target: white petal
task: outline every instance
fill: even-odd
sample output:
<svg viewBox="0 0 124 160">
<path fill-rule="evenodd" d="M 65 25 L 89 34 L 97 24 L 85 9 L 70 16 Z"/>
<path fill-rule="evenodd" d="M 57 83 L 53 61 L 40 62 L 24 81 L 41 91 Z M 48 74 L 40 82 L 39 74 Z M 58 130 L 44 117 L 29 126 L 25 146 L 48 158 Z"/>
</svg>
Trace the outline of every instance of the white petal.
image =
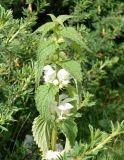
<svg viewBox="0 0 124 160">
<path fill-rule="evenodd" d="M 72 109 L 74 107 L 69 103 L 65 103 L 65 107 L 69 109 Z"/>
<path fill-rule="evenodd" d="M 52 82 L 48 76 L 44 76 L 43 78 L 44 78 L 45 83 L 51 83 Z"/>
<path fill-rule="evenodd" d="M 68 72 L 64 69 L 60 69 L 57 74 L 57 76 L 59 80 L 59 81 L 68 80 L 70 79 L 70 76 L 69 72 Z"/>
<path fill-rule="evenodd" d="M 51 83 L 55 80 L 56 76 L 56 72 L 54 70 L 50 70 L 46 72 L 43 78 L 45 79 L 43 80 L 47 83 Z"/>
<path fill-rule="evenodd" d="M 46 160 L 50 160 L 58 158 L 60 156 L 60 152 L 49 150 L 46 155 Z"/>
<path fill-rule="evenodd" d="M 67 86 L 65 85 L 69 84 L 70 81 L 68 80 L 63 80 L 62 83 L 63 86 Z"/>
<path fill-rule="evenodd" d="M 69 103 L 64 103 L 66 104 L 61 104 L 58 108 L 62 111 L 66 111 L 72 109 L 74 107 Z"/>
<path fill-rule="evenodd" d="M 58 108 L 63 111 L 66 110 L 66 109 L 64 105 L 60 105 Z"/>
<path fill-rule="evenodd" d="M 44 70 L 44 75 L 47 76 L 53 76 L 55 80 L 56 75 L 56 71 L 49 65 L 48 65 L 46 66 L 45 66 L 43 70 Z"/>
<path fill-rule="evenodd" d="M 56 87 L 59 83 L 59 82 L 56 78 L 53 82 L 53 83 Z"/>
<path fill-rule="evenodd" d="M 56 76 L 56 71 L 52 69 L 51 69 L 45 72 L 46 77 L 47 76 Z"/>
<path fill-rule="evenodd" d="M 48 78 L 48 76 L 44 76 L 44 79 L 45 83 L 52 83 L 53 82 L 53 78 L 49 76 Z"/>
<path fill-rule="evenodd" d="M 43 70 L 46 71 L 53 69 L 50 65 L 45 65 L 47 66 L 44 66 Z"/>
</svg>

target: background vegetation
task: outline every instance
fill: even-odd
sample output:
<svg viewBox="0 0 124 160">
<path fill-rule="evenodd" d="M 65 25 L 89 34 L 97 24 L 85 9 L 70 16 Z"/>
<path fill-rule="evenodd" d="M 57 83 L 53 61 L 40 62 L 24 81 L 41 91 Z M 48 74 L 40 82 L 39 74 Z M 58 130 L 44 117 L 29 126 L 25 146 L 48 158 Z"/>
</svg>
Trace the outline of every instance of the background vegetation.
<svg viewBox="0 0 124 160">
<path fill-rule="evenodd" d="M 58 0 L 57 2 L 54 0 L 5 0 L 0 0 L 0 81 L 0 160 L 26 160 L 30 159 L 35 160 L 39 158 L 39 151 L 34 142 L 30 144 L 25 143 L 25 139 L 26 135 L 32 135 L 31 129 L 33 120 L 38 114 L 35 105 L 34 97 L 35 85 L 35 73 L 34 71 L 39 40 L 41 35 L 35 32 L 37 28 L 50 20 L 49 16 L 46 14 L 53 14 L 56 16 L 63 14 L 68 14 L 74 16 L 74 18 L 68 20 L 65 25 L 73 26 L 82 36 L 85 43 L 90 50 L 84 49 L 80 52 L 84 53 L 80 57 L 76 57 L 80 62 L 82 66 L 83 105 L 83 109 L 80 110 L 81 116 L 77 118 L 78 132 L 77 140 L 85 144 L 89 142 L 90 132 L 88 126 L 90 123 L 94 128 L 99 128 L 100 130 L 109 134 L 111 131 L 111 120 L 114 124 L 117 121 L 121 122 L 124 118 L 124 4 L 121 0 L 116 1 L 112 0 Z M 101 160 L 123 160 L 124 155 L 123 151 L 124 147 L 124 138 L 122 134 L 116 138 L 108 145 L 101 151 L 92 158 L 90 159 Z M 74 57 L 73 52 L 70 56 Z M 63 138 L 60 134 L 60 138 L 63 139 Z"/>
</svg>

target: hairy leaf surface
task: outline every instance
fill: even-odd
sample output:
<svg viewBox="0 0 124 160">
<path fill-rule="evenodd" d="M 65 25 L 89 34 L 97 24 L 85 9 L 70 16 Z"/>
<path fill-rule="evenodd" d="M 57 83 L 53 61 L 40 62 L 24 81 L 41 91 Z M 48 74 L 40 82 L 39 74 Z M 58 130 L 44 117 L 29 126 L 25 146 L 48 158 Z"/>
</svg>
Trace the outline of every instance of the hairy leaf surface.
<svg viewBox="0 0 124 160">
<path fill-rule="evenodd" d="M 38 87 L 36 93 L 35 99 L 36 101 L 36 105 L 37 109 L 39 112 L 43 117 L 47 117 L 49 114 L 49 106 L 54 100 L 55 96 L 58 91 L 58 87 L 50 85 L 42 85 Z"/>
<path fill-rule="evenodd" d="M 82 76 L 81 67 L 79 63 L 73 60 L 68 60 L 70 61 L 66 61 L 62 63 L 63 68 L 65 68 L 76 80 L 80 82 L 82 80 Z"/>
<path fill-rule="evenodd" d="M 60 128 L 66 137 L 69 141 L 72 147 L 74 145 L 76 136 L 77 136 L 77 126 L 73 119 L 68 119 L 64 120 L 60 125 Z"/>
<path fill-rule="evenodd" d="M 37 59 L 36 74 L 36 83 L 38 84 L 40 80 L 41 74 L 42 76 L 42 71 L 45 61 L 48 57 L 49 55 L 54 54 L 56 50 L 58 47 L 58 45 L 53 42 L 49 41 L 51 40 L 45 41 L 44 40 L 40 42 L 38 49 Z"/>
<path fill-rule="evenodd" d="M 63 25 L 64 22 L 70 18 L 74 17 L 73 16 L 67 15 L 61 15 L 57 17 L 57 22 L 61 25 Z"/>
<path fill-rule="evenodd" d="M 41 150 L 41 151 L 46 152 L 47 152 L 48 148 L 50 144 L 51 127 L 51 122 L 48 118 L 47 120 L 42 118 L 41 116 L 37 116 L 39 117 L 35 118 L 33 123 L 32 130 L 34 138 L 34 139 L 36 142 L 36 143 Z"/>
<path fill-rule="evenodd" d="M 81 35 L 72 27 L 65 27 L 67 28 L 63 28 L 60 32 L 60 35 L 68 39 L 69 39 L 74 42 L 78 45 L 81 46 L 79 47 L 87 50 L 90 51 L 88 47 L 86 46 L 85 42 L 83 42 Z"/>
<path fill-rule="evenodd" d="M 55 23 L 53 22 L 48 22 L 46 23 L 37 29 L 36 32 L 41 32 L 42 33 L 42 37 L 43 36 L 55 27 Z"/>
</svg>

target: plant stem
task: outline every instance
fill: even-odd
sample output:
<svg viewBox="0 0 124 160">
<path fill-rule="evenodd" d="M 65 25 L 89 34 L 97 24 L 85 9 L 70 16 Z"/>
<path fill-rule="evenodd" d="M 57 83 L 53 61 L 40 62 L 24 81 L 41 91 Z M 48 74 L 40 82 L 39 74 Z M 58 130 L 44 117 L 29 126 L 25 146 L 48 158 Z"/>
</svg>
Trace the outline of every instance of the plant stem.
<svg viewBox="0 0 124 160">
<path fill-rule="evenodd" d="M 54 152 L 56 150 L 56 146 L 57 136 L 57 129 L 55 125 L 52 130 L 51 144 L 51 147 Z"/>
<path fill-rule="evenodd" d="M 77 102 L 77 110 L 80 109 L 80 105 L 81 99 L 79 87 L 78 85 L 79 85 L 77 81 L 75 79 L 74 82 L 75 80 L 75 85 L 78 97 Z"/>
</svg>

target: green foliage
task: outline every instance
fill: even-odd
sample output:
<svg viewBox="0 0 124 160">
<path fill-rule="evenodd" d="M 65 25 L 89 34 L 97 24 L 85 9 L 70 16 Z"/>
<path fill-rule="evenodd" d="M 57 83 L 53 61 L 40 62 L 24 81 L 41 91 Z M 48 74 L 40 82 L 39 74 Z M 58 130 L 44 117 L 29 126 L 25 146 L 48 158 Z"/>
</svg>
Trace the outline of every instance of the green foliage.
<svg viewBox="0 0 124 160">
<path fill-rule="evenodd" d="M 37 88 L 35 100 L 36 100 L 36 105 L 37 109 L 42 116 L 44 117 L 48 117 L 50 116 L 49 113 L 49 106 L 54 100 L 55 96 L 58 91 L 58 87 L 45 85 L 41 85 Z"/>
<path fill-rule="evenodd" d="M 65 135 L 67 139 L 68 139 L 70 144 L 72 145 L 70 146 L 74 146 L 75 140 L 77 133 L 77 128 L 76 124 L 73 119 L 68 119 L 64 120 L 64 121 L 60 123 L 60 128 Z"/>
<path fill-rule="evenodd" d="M 96 155 L 98 159 L 99 158 L 102 156 L 98 153 L 105 150 L 106 150 L 107 144 L 111 142 L 111 140 L 117 136 L 119 134 L 124 133 L 124 124 L 123 124 L 124 122 L 120 123 L 122 124 L 117 123 L 115 126 L 112 124 L 112 133 L 110 134 L 107 133 L 99 130 L 99 129 L 94 130 L 92 126 L 90 125 L 89 124 L 90 134 L 90 142 L 88 143 L 83 143 L 85 144 L 79 143 L 80 144 L 76 143 L 75 144 L 75 145 L 73 149 L 70 153 L 65 153 L 64 158 L 65 159 L 69 159 L 66 157 L 72 157 L 72 159 L 76 159 L 75 158 L 79 159 L 83 159 L 87 160 L 92 158 L 92 159 L 96 157 Z"/>
<path fill-rule="evenodd" d="M 81 67 L 79 63 L 75 61 L 71 60 L 63 62 L 62 63 L 63 68 L 65 68 L 74 78 L 75 79 L 80 82 L 81 82 L 82 78 Z"/>
<path fill-rule="evenodd" d="M 86 51 L 89 51 L 90 55 L 92 53 L 83 45 L 82 47 L 82 38 L 80 34 L 72 27 L 66 27 L 58 21 L 58 16 L 57 19 L 54 15 L 50 15 L 53 21 L 54 26 L 48 27 L 47 25 L 43 25 L 45 32 L 44 32 L 41 27 L 41 33 L 46 33 L 42 35 L 45 36 L 48 40 L 51 39 L 51 44 L 54 42 L 58 46 L 56 50 L 51 50 L 52 54 L 48 58 L 46 61 L 47 62 L 51 63 L 57 66 L 55 67 L 61 66 L 67 70 L 71 75 L 74 79 L 75 81 L 76 90 L 71 87 L 67 88 L 69 95 L 74 96 L 75 104 L 75 105 L 77 109 L 74 109 L 74 112 L 71 116 L 75 115 L 76 116 L 78 115 L 77 112 L 81 107 L 86 106 L 92 106 L 96 103 L 92 102 L 89 102 L 91 98 L 93 95 L 88 92 L 82 92 L 80 88 L 79 88 L 81 84 L 77 83 L 78 82 L 82 83 L 82 77 L 81 66 L 79 62 L 72 60 L 68 59 L 70 58 L 69 54 L 65 53 L 67 57 L 63 57 L 62 62 L 60 58 L 59 60 L 60 53 L 63 49 L 67 52 L 70 50 L 67 50 L 67 45 L 72 46 L 74 49 L 73 54 L 76 50 L 78 45 L 80 48 L 80 52 L 84 48 L 86 53 Z M 116 136 L 121 133 L 120 128 L 123 130 L 123 123 L 119 124 L 118 122 L 118 126 L 115 128 L 113 127 L 111 136 L 110 134 L 109 136 L 106 132 L 101 132 L 99 129 L 94 132 L 92 127 L 90 126 L 91 137 L 91 141 L 89 144 L 85 144 L 85 151 L 83 154 L 84 159 L 90 158 L 96 156 L 100 151 L 104 150 L 104 146 Z M 77 133 L 77 129 L 76 122 L 72 121 L 71 117 L 65 118 L 67 117 L 62 117 L 63 112 L 59 118 L 58 119 L 58 116 L 53 114 L 54 119 L 53 124 L 57 126 L 59 125 L 60 132 L 61 132 L 65 135 L 66 139 L 65 148 L 65 152 L 69 150 L 69 145 L 74 146 L 75 140 Z M 55 94 L 54 97 L 51 98 L 51 95 L 49 93 L 45 94 L 48 89 L 45 86 L 45 90 L 40 89 L 42 90 L 41 94 L 37 93 L 36 95 L 37 97 L 36 101 L 38 108 L 45 108 L 45 111 L 40 112 L 41 116 L 43 117 L 45 113 L 49 113 L 48 106 L 49 108 L 50 104 L 49 99 L 52 103 L 51 99 L 57 100 L 58 105 L 60 103 L 59 98 L 59 93 L 54 91 Z M 115 58 L 111 58 L 111 60 L 107 59 L 103 63 L 102 61 L 97 63 L 93 66 L 93 69 L 96 69 L 97 66 L 100 73 L 106 66 L 108 67 L 112 67 L 112 65 L 118 62 L 118 57 L 113 57 Z M 55 146 L 58 133 L 57 134 L 57 129 L 54 128 L 54 135 L 53 133 L 51 139 L 52 150 L 56 150 Z M 55 62 L 52 58 L 56 53 L 58 57 Z M 37 59 L 39 60 L 40 58 L 41 65 L 38 66 L 42 66 L 42 60 L 38 54 Z M 84 97 L 84 99 L 82 102 L 81 99 L 82 93 Z M 44 107 L 44 100 L 47 105 Z M 53 31 L 48 34 L 47 34 L 50 30 Z M 67 43 L 66 46 L 62 44 Z M 48 49 L 48 51 L 46 54 L 50 53 Z M 45 151 L 43 153 L 45 156 Z M 79 50 L 77 50 L 77 54 L 78 52 Z M 56 96 L 55 96 L 57 93 L 58 95 Z M 47 98 L 46 100 L 46 96 L 47 94 Z M 34 137 L 36 136 L 34 133 Z M 73 157 L 72 155 L 69 156 Z M 42 87 L 42 85 L 39 86 Z M 79 155 L 76 156 L 79 157 Z M 63 17 L 65 16 L 60 16 Z M 45 41 L 46 43 L 46 38 Z M 65 40 L 68 39 L 67 41 Z M 85 83 L 84 86 L 85 88 Z M 55 107 L 57 106 L 52 106 Z M 82 153 L 81 156 L 82 158 Z M 45 64 L 45 60 L 44 63 Z"/>
<path fill-rule="evenodd" d="M 55 27 L 55 23 L 53 22 L 48 22 L 46 23 L 37 29 L 36 32 L 38 32 L 42 33 L 43 38 L 44 36 L 44 35 Z"/>
<path fill-rule="evenodd" d="M 37 58 L 38 56 L 38 60 L 36 66 L 36 83 L 38 84 L 40 80 L 40 76 L 41 78 L 43 68 L 45 61 L 48 57 L 49 56 L 55 52 L 56 52 L 57 48 L 58 50 L 58 45 L 52 41 L 51 40 L 47 41 L 43 41 L 43 39 L 40 44 L 39 43 Z"/>
<path fill-rule="evenodd" d="M 63 29 L 60 33 L 60 35 L 64 36 L 63 37 L 68 39 L 72 41 L 77 44 L 80 48 L 83 48 L 89 51 L 88 46 L 87 48 L 85 42 L 82 41 L 82 37 L 81 37 L 79 33 L 78 35 L 78 32 L 72 27 L 67 27 Z"/>
<path fill-rule="evenodd" d="M 65 46 L 63 45 L 64 41 L 64 37 L 62 37 L 61 30 L 65 29 L 63 22 L 70 17 L 65 15 L 57 17 L 50 15 L 53 21 L 52 25 L 53 24 L 56 24 L 51 27 L 48 27 L 48 25 L 45 25 L 36 31 L 40 32 L 39 33 L 43 34 L 43 37 L 46 34 L 45 38 L 39 43 L 39 45 L 37 57 L 37 62 L 38 66 L 36 69 L 36 73 L 38 76 L 39 82 L 41 77 L 43 69 L 45 63 L 49 62 L 56 66 L 57 71 L 58 71 L 60 66 L 61 66 L 66 69 L 75 80 L 75 82 L 77 81 L 81 82 L 81 77 L 82 77 L 80 64 L 73 60 L 67 61 L 62 62 L 64 61 L 59 60 L 59 58 L 61 51 L 60 49 L 66 49 L 66 44 Z M 56 100 L 58 105 L 62 104 L 61 103 L 59 95 L 59 88 L 55 86 L 51 83 L 51 84 L 42 85 L 39 83 L 39 87 L 37 88 L 36 93 L 36 99 L 35 97 L 37 109 L 39 112 L 42 118 L 50 117 L 52 118 L 53 116 L 54 121 L 52 122 L 54 125 L 52 133 L 52 136 L 50 140 L 51 142 L 51 149 L 54 150 L 56 149 L 56 142 L 58 133 L 57 130 L 57 126 L 59 126 L 60 132 L 61 132 L 65 135 L 66 139 L 66 144 L 68 140 L 71 146 L 75 145 L 74 144 L 77 133 L 77 127 L 75 122 L 70 119 L 64 120 L 63 117 L 63 111 L 59 111 L 56 107 L 57 106 L 53 106 L 52 110 L 52 115 L 49 114 L 51 114 L 50 109 L 50 105 Z M 38 124 L 40 123 L 34 120 L 35 126 L 34 124 L 33 127 L 33 134 L 38 145 L 43 152 L 44 157 L 50 147 L 46 149 L 46 147 L 44 150 L 42 145 L 40 146 L 39 144 L 40 140 L 38 139 L 39 137 L 37 134 L 37 130 L 44 130 L 43 127 L 45 126 L 41 125 Z M 54 55 L 57 55 L 57 61 L 53 61 L 52 57 L 54 57 Z M 54 32 L 47 36 L 46 32 L 50 31 L 51 30 Z M 75 34 L 79 35 L 78 34 L 75 30 Z M 35 127 L 37 125 L 36 129 L 35 131 Z M 59 87 L 62 88 L 63 86 Z M 43 144 L 44 142 L 40 143 Z M 60 84 L 60 79 L 59 82 Z"/>
<path fill-rule="evenodd" d="M 0 139 L 1 143 L 0 148 L 1 152 L 0 155 L 0 159 L 13 159 L 17 156 L 15 152 L 18 141 L 21 146 L 22 146 L 23 141 L 19 141 L 20 136 L 25 137 L 25 133 L 29 130 L 28 127 L 32 124 L 32 119 L 36 113 L 35 109 L 29 121 L 26 119 L 34 106 L 34 100 L 33 96 L 34 86 L 34 61 L 31 59 L 35 58 L 36 42 L 36 35 L 31 34 L 32 29 L 31 28 L 34 23 L 35 16 L 33 14 L 27 22 L 27 18 L 23 19 L 14 19 L 11 10 L 6 10 L 0 6 L 0 45 L 0 96 L 1 94 L 0 101 Z M 20 155 L 23 154 L 20 150 Z M 27 121 L 30 122 L 26 125 Z M 24 124 L 22 123 L 27 120 Z M 8 130 L 8 132 L 4 132 Z M 25 132 L 24 130 L 25 127 Z"/>
<path fill-rule="evenodd" d="M 63 23 L 69 19 L 74 17 L 70 15 L 61 15 L 57 17 L 55 21 L 59 23 L 59 24 L 63 26 Z M 53 18 L 52 20 L 54 21 Z"/>
<path fill-rule="evenodd" d="M 34 138 L 39 147 L 44 152 L 50 149 L 57 150 L 56 143 L 61 143 L 65 149 L 64 155 L 60 155 L 65 159 L 115 160 L 123 160 L 124 155 L 123 152 L 124 147 L 123 140 L 123 122 L 124 116 L 123 112 L 124 96 L 124 83 L 123 79 L 124 75 L 124 56 L 123 52 L 124 48 L 123 36 L 124 20 L 123 22 L 124 10 L 123 12 L 124 5 L 122 1 L 106 0 L 95 1 L 87 0 L 58 0 L 56 4 L 53 0 L 31 0 L 27 1 L 19 0 L 15 1 L 11 0 L 2 0 L 0 8 L 0 96 L 0 159 L 6 160 L 15 159 L 15 160 L 30 159 L 34 160 L 38 159 L 39 152 L 34 145 L 29 149 L 23 146 L 24 137 L 31 132 L 31 127 L 34 117 L 38 117 L 34 120 L 33 127 L 33 132 Z M 43 66 L 50 64 L 57 72 L 64 67 L 70 74 L 71 78 L 67 86 L 48 84 L 44 84 Z M 55 101 L 57 106 L 65 102 L 69 103 L 74 107 L 67 113 L 60 113 L 60 110 L 49 112 L 50 106 Z M 48 13 L 53 22 L 49 22 Z M 113 123 L 113 128 L 111 131 L 111 120 Z M 42 134 L 45 139 L 40 139 Z M 6 8 L 10 8 L 10 10 L 6 10 L 2 6 Z M 36 103 L 33 102 L 35 97 Z M 71 143 L 71 150 L 69 145 Z M 63 99 L 63 93 L 65 96 Z"/>
<path fill-rule="evenodd" d="M 39 116 L 36 118 L 35 119 L 33 123 L 32 130 L 34 138 L 34 139 L 36 142 L 38 146 L 41 150 L 41 151 L 46 152 L 47 152 L 50 144 L 51 128 L 52 127 L 51 122 L 48 118 L 47 120 L 45 119 L 44 119 L 40 116 Z"/>
</svg>

